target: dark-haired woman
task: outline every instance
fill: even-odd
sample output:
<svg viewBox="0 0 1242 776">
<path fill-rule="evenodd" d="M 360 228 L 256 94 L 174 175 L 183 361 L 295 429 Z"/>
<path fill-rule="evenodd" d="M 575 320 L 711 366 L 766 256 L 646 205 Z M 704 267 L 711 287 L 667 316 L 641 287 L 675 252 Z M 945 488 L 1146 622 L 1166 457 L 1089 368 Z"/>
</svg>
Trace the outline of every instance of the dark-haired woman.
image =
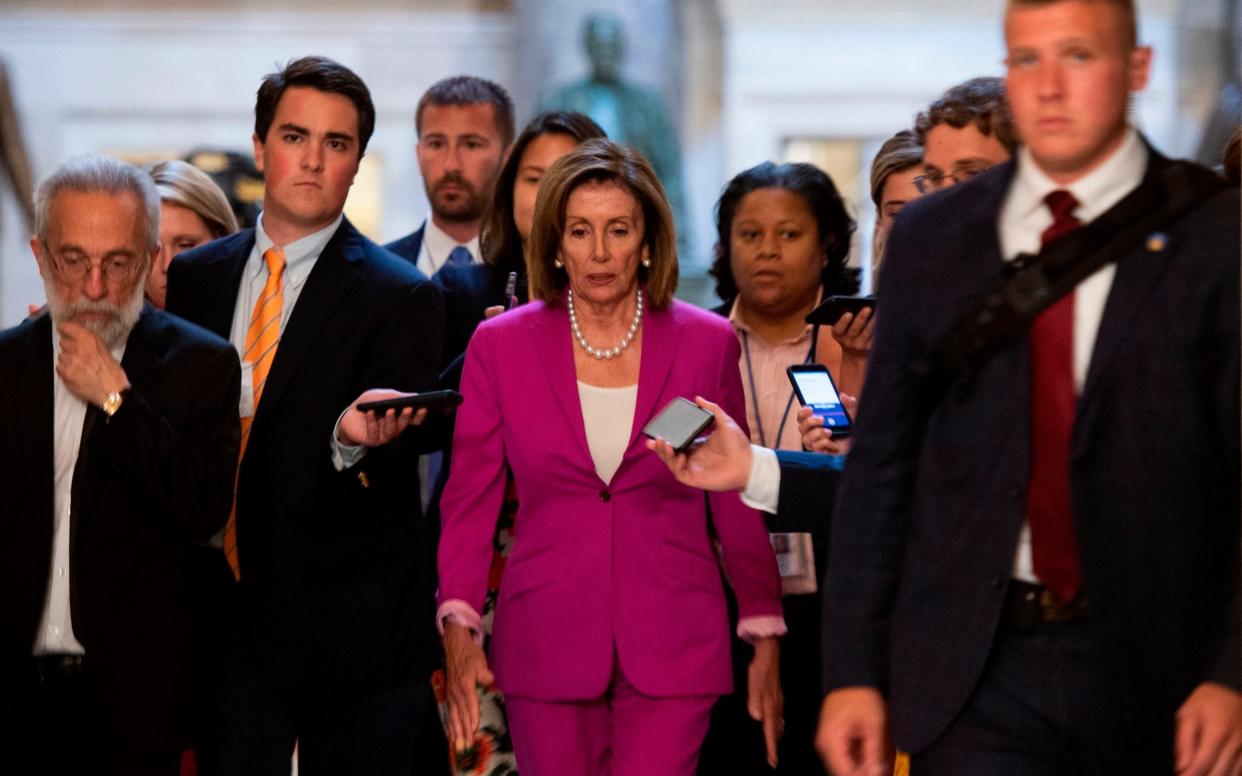
<svg viewBox="0 0 1242 776">
<path fill-rule="evenodd" d="M 725 188 L 717 205 L 718 244 L 712 270 L 723 305 L 716 310 L 729 318 L 741 346 L 740 367 L 751 439 L 757 445 L 775 449 L 802 450 L 797 401 L 785 371 L 788 366 L 810 362 L 826 365 L 842 392 L 856 397 L 861 388 L 872 330 L 871 311 L 841 318 L 829 336 L 820 336 L 812 351 L 812 331 L 804 318 L 821 300 L 835 294 L 854 294 L 858 288 L 857 271 L 845 267 L 854 225 L 831 178 L 812 164 L 767 162 L 736 175 Z M 789 629 L 781 667 L 787 732 L 781 744 L 779 773 L 823 773 L 812 746 L 818 710 L 819 634 L 819 599 L 817 585 L 825 566 L 828 525 L 788 526 L 769 514 L 769 527 L 781 566 L 784 612 Z M 715 709 L 699 772 L 767 773 L 757 728 L 750 722 L 743 703 L 736 696 L 724 698 Z M 734 640 L 735 677 L 745 666 L 748 647 Z"/>
<path fill-rule="evenodd" d="M 487 308 L 508 306 L 505 292 L 510 272 L 517 274 L 516 295 L 520 303 L 526 301 L 527 287 L 524 254 L 532 226 L 535 201 L 541 179 L 550 166 L 584 140 L 605 137 L 604 131 L 591 119 L 583 114 L 569 111 L 551 111 L 536 116 L 517 137 L 498 176 L 494 197 L 484 216 L 480 234 L 481 264 L 444 266 L 434 277 L 445 291 L 449 338 L 445 351 L 449 360 L 464 351 L 476 327 L 484 319 Z"/>
<path fill-rule="evenodd" d="M 784 368 L 792 364 L 811 362 L 826 365 L 842 392 L 857 396 L 862 386 L 871 332 L 871 313 L 843 317 L 833 329 L 833 337 L 820 337 L 815 353 L 810 351 L 811 331 L 804 318 L 821 300 L 831 295 L 856 293 L 858 287 L 857 270 L 845 267 L 854 225 L 832 180 L 818 168 L 806 163 L 775 164 L 767 162 L 740 173 L 728 183 L 717 205 L 718 244 L 711 272 L 717 281 L 717 293 L 726 303 L 716 310 L 728 316 L 742 344 L 741 367 L 747 403 L 747 418 L 754 443 L 770 448 L 802 449 L 795 419 L 797 406 Z"/>
</svg>

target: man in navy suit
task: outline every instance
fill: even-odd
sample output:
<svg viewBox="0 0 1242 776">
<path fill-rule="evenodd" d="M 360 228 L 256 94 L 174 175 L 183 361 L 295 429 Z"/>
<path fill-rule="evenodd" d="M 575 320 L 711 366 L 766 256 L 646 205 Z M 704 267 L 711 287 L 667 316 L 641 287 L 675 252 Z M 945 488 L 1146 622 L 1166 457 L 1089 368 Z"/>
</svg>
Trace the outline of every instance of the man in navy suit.
<svg viewBox="0 0 1242 776">
<path fill-rule="evenodd" d="M 1128 98 L 1147 81 L 1151 51 L 1137 44 L 1130 0 L 1010 0 L 1005 16 L 1008 96 L 1024 146 L 1016 160 L 906 206 L 890 237 L 876 335 L 850 459 L 842 477 L 825 588 L 824 663 L 826 691 L 817 743 L 834 774 L 884 773 L 887 741 L 913 755 L 912 772 L 920 774 L 1166 773 L 1238 773 L 1242 747 L 1242 698 L 1239 694 L 1239 290 L 1238 191 L 1221 189 L 1157 228 L 1120 260 L 1101 269 L 1037 317 L 1024 336 L 992 357 L 968 383 L 937 393 L 928 358 L 951 325 L 999 282 L 1006 261 L 1089 223 L 1140 187 L 1165 202 L 1179 193 L 1164 182 L 1173 163 L 1152 150 L 1127 122 Z M 1204 182 L 1206 170 L 1178 168 Z"/>
<path fill-rule="evenodd" d="M 221 766 L 223 773 L 287 774 L 295 740 L 303 767 L 320 773 L 408 774 L 414 741 L 429 694 L 430 655 L 437 641 L 432 622 L 432 555 L 418 502 L 417 456 L 441 443 L 433 423 L 402 433 L 426 415 L 359 413 L 356 402 L 395 395 L 397 391 L 424 391 L 436 385 L 443 331 L 442 294 L 421 272 L 358 234 L 341 212 L 374 125 L 374 110 L 366 85 L 349 69 L 325 58 L 305 57 L 266 77 L 258 92 L 253 152 L 266 181 L 263 210 L 256 227 L 180 255 L 169 272 L 168 309 L 228 338 L 244 356 L 240 406 L 245 432 L 235 505 L 237 644 L 221 688 L 223 719 Z M 263 318 L 280 328 L 272 358 L 253 344 L 270 335 Z"/>
<path fill-rule="evenodd" d="M 417 230 L 384 246 L 404 258 L 429 277 L 438 278 L 443 268 L 456 277 L 470 277 L 468 266 L 482 262 L 479 237 L 483 215 L 492 198 L 502 162 L 515 133 L 512 100 L 501 85 L 475 76 L 455 76 L 439 80 L 421 96 L 415 115 L 418 165 L 432 213 Z M 434 454 L 425 456 L 418 466 L 422 487 L 420 495 L 424 511 L 435 514 L 433 492 L 443 487 L 442 455 Z M 446 311 L 448 334 L 445 353 L 446 366 L 465 348 L 456 321 L 463 316 L 451 308 Z M 451 280 L 441 287 L 451 289 L 454 284 Z"/>
<path fill-rule="evenodd" d="M 480 262 L 479 235 L 483 214 L 491 199 L 504 155 L 515 135 L 512 101 L 506 91 L 495 82 L 472 76 L 454 76 L 435 83 L 420 99 L 415 116 L 418 165 L 432 213 L 416 231 L 384 246 L 417 266 L 426 275 L 433 277 L 445 266 Z"/>
</svg>

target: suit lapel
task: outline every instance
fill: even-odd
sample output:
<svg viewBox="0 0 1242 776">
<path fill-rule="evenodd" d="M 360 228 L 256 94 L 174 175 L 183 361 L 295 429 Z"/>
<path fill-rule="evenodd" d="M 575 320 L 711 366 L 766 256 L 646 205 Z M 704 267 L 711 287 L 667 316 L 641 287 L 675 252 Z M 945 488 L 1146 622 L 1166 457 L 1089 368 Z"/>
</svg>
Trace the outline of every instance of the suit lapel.
<svg viewBox="0 0 1242 776">
<path fill-rule="evenodd" d="M 358 280 L 363 252 L 359 236 L 347 219 L 343 221 L 316 261 L 282 334 L 263 395 L 256 413 L 256 423 L 267 414 L 266 410 L 275 404 L 289 385 L 299 366 L 343 300 Z"/>
<path fill-rule="evenodd" d="M 636 452 L 646 452 L 642 444 L 635 445 L 641 435 L 641 430 L 646 424 L 662 407 L 657 405 L 672 369 L 680 338 L 680 328 L 676 326 L 671 309 L 656 310 L 645 311 L 643 320 L 642 349 L 636 406 L 630 437 L 625 454 L 627 458 Z"/>
<path fill-rule="evenodd" d="M 38 495 L 37 503 L 31 504 L 31 512 L 46 522 L 46 533 L 50 542 L 53 511 L 54 485 L 54 401 L 53 362 L 50 315 L 46 313 L 32 323 L 27 346 L 27 367 L 10 376 L 15 408 L 21 408 L 13 413 L 21 431 L 16 442 L 28 447 L 29 455 L 23 455 L 32 485 L 30 492 Z"/>
<path fill-rule="evenodd" d="M 121 364 L 131 384 L 141 389 L 151 384 L 162 362 L 156 343 L 163 328 L 163 322 L 159 320 L 157 312 L 148 305 L 144 307 L 143 313 L 131 332 L 127 341 Z"/>
<path fill-rule="evenodd" d="M 546 306 L 543 312 L 532 321 L 530 328 L 534 356 L 543 366 L 538 371 L 547 379 L 549 394 L 554 397 L 557 405 L 564 418 L 566 428 L 574 439 L 589 468 L 594 469 L 588 446 L 577 386 L 577 379 L 567 311 L 564 305 Z"/>
<path fill-rule="evenodd" d="M 543 366 L 541 371 L 548 383 L 548 391 L 554 398 L 588 468 L 594 469 L 586 434 L 580 400 L 567 312 L 564 307 L 548 307 L 532 324 L 530 329 L 534 351 Z M 642 350 L 635 411 L 622 467 L 630 456 L 646 449 L 637 442 L 646 423 L 661 408 L 657 405 L 671 371 L 680 338 L 680 331 L 670 310 L 650 310 L 643 315 Z"/>
<path fill-rule="evenodd" d="M 190 296 L 204 305 L 193 318 L 203 327 L 227 340 L 231 340 L 232 324 L 240 287 L 246 264 L 255 242 L 255 234 L 252 228 L 227 238 L 219 255 L 215 257 L 192 258 L 194 262 L 203 261 L 206 265 L 201 272 L 194 273 L 192 282 L 199 286 Z"/>
<path fill-rule="evenodd" d="M 1101 385 L 1110 371 L 1113 362 L 1129 337 L 1134 319 L 1144 308 L 1148 299 L 1159 287 L 1171 264 L 1171 259 L 1179 248 L 1166 237 L 1157 251 L 1144 247 L 1119 261 L 1100 322 L 1082 393 L 1077 403 L 1071 450 L 1071 459 L 1083 451 L 1083 446 L 1090 437 L 1090 427 L 1095 414 L 1093 410 L 1101 393 Z"/>
<path fill-rule="evenodd" d="M 1109 373 L 1111 365 L 1129 337 L 1134 319 L 1145 307 L 1148 299 L 1159 287 L 1180 247 L 1168 234 L 1162 233 L 1163 238 L 1138 248 L 1117 262 L 1115 273 L 1100 320 L 1083 390 L 1077 402 L 1071 450 L 1071 459 L 1081 454 L 1090 435 L 1090 425 L 1095 415 L 1093 409 L 1101 392 L 1101 384 Z M 1143 185 L 1147 185 L 1168 161 L 1149 146 L 1149 162 Z"/>
</svg>

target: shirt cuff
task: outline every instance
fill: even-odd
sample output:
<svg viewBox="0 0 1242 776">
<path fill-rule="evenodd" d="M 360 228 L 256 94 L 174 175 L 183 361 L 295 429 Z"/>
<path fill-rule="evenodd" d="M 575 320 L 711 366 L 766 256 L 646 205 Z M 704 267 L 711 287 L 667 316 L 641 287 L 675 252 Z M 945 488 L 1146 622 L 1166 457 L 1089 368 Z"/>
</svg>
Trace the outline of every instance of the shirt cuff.
<svg viewBox="0 0 1242 776">
<path fill-rule="evenodd" d="M 780 465 L 774 450 L 751 444 L 752 459 L 750 472 L 746 487 L 740 494 L 742 502 L 752 508 L 775 514 L 778 507 L 780 487 Z"/>
<path fill-rule="evenodd" d="M 741 618 L 738 623 L 737 630 L 738 637 L 749 644 L 753 644 L 755 640 L 767 637 L 779 637 L 787 634 L 787 628 L 783 616 L 769 615 L 757 615 Z"/>
<path fill-rule="evenodd" d="M 347 445 L 339 441 L 338 433 L 341 421 L 350 408 L 347 407 L 338 418 L 333 428 L 331 438 L 332 462 L 335 468 L 339 472 L 356 465 L 366 454 L 367 449 L 366 445 Z"/>
<path fill-rule="evenodd" d="M 460 599 L 450 599 L 442 603 L 439 607 L 436 614 L 436 622 L 439 633 L 443 635 L 446 624 L 450 622 L 463 626 L 470 630 L 476 645 L 483 646 L 483 627 L 482 618 L 471 605 Z"/>
</svg>

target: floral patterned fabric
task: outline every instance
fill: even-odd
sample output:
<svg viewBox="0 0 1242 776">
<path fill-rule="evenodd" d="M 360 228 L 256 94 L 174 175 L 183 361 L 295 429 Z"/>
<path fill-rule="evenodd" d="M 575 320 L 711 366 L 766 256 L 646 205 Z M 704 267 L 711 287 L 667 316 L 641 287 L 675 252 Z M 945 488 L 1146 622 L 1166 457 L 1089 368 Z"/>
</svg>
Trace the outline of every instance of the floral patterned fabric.
<svg viewBox="0 0 1242 776">
<path fill-rule="evenodd" d="M 459 776 L 516 776 L 518 772 L 508 728 L 503 694 L 493 687 L 481 688 L 477 688 L 480 704 L 480 728 L 472 745 L 460 753 L 453 752 L 450 744 L 450 763 L 453 773 Z M 508 472 L 504 500 L 499 514 L 493 539 L 493 558 L 489 573 L 489 583 L 482 613 L 485 651 L 489 648 L 494 612 L 506 560 L 513 542 L 514 526 L 518 505 L 512 473 Z M 447 730 L 448 708 L 446 698 L 444 669 L 439 669 L 432 675 L 432 683 L 442 722 Z"/>
</svg>

